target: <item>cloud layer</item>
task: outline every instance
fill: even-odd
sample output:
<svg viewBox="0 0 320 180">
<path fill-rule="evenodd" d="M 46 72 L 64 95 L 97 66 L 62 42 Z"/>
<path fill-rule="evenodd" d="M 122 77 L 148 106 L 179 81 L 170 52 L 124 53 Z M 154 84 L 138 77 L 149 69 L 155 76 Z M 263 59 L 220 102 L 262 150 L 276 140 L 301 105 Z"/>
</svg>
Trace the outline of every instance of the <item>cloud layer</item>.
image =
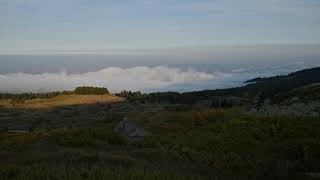
<svg viewBox="0 0 320 180">
<path fill-rule="evenodd" d="M 234 87 L 243 85 L 246 80 L 258 77 L 268 77 L 276 75 L 282 75 L 308 68 L 320 66 L 320 64 L 314 64 L 312 65 L 301 62 L 292 63 L 275 66 L 246 66 L 231 70 L 225 71 L 206 71 L 202 68 L 188 68 L 178 67 L 156 66 L 137 66 L 126 68 L 114 67 L 108 67 L 101 70 L 90 72 L 69 74 L 65 72 L 55 73 L 39 73 L 35 74 L 29 73 L 12 73 L 0 74 L 0 92 L 42 92 L 62 90 L 71 90 L 79 86 L 93 86 L 106 87 L 113 92 L 118 92 L 122 90 L 131 90 L 135 91 L 139 90 L 144 92 L 167 91 L 177 91 L 181 92 L 202 90 L 209 89 L 217 89 Z"/>
<path fill-rule="evenodd" d="M 0 85 L 1 83 L 0 92 L 26 92 L 33 91 L 31 92 L 62 90 L 69 90 L 79 86 L 100 86 L 107 87 L 112 91 L 116 92 L 125 89 L 147 91 L 151 89 L 159 89 L 176 84 L 180 84 L 189 83 L 197 81 L 206 81 L 218 78 L 212 74 L 196 71 L 191 69 L 184 71 L 178 68 L 171 68 L 163 66 L 150 67 L 142 66 L 137 67 L 128 68 L 110 67 L 95 72 L 91 72 L 80 74 L 68 74 L 64 72 L 58 73 L 29 74 L 27 73 L 13 73 L 0 75 Z"/>
</svg>

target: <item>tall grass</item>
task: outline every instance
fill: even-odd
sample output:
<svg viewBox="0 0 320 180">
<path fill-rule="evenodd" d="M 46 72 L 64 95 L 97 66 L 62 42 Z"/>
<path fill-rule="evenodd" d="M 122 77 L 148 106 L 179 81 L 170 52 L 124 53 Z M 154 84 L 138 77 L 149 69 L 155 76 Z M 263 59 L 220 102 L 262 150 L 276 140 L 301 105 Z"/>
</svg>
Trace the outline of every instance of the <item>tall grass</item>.
<svg viewBox="0 0 320 180">
<path fill-rule="evenodd" d="M 35 166 L 22 168 L 12 167 L 5 167 L 0 168 L 0 179 L 3 180 L 11 179 L 14 180 L 92 180 L 108 180 L 106 179 L 115 180 L 195 180 L 202 179 L 199 177 L 176 175 L 172 174 L 158 171 L 153 171 L 142 169 L 135 168 L 131 169 L 126 169 L 119 167 L 116 168 L 100 167 L 93 166 L 93 167 L 84 166 L 75 168 L 62 165 L 58 167 L 46 167 L 42 165 Z"/>
<path fill-rule="evenodd" d="M 307 172 L 320 171 L 320 122 L 318 118 L 297 118 L 279 117 L 275 118 L 267 117 L 256 117 L 248 115 L 240 109 L 223 110 L 221 109 L 213 109 L 208 111 L 194 112 L 194 118 L 198 123 L 186 133 L 179 131 L 175 133 L 170 132 L 165 136 L 163 132 L 160 136 L 155 135 L 135 144 L 139 147 L 160 148 L 165 151 L 178 154 L 180 158 L 187 162 L 196 164 L 198 163 L 205 164 L 226 177 L 246 177 L 250 179 L 257 177 L 261 177 L 276 178 L 287 177 L 296 173 Z"/>
<path fill-rule="evenodd" d="M 199 175 L 213 179 L 288 179 L 306 172 L 320 172 L 320 123 L 319 118 L 258 117 L 247 114 L 241 107 L 232 109 L 214 109 L 199 111 L 162 111 L 153 115 L 144 112 L 138 117 L 144 120 L 138 123 L 152 131 L 153 135 L 137 141 L 128 141 L 125 137 L 113 132 L 114 123 L 93 124 L 87 127 L 83 126 L 68 128 L 63 128 L 37 131 L 32 133 L 16 134 L 0 133 L 0 159 L 8 161 L 0 161 L 0 179 L 134 179 L 200 179 Z M 47 152 L 53 146 L 54 150 Z M 4 157 L 10 155 L 9 159 Z"/>
<path fill-rule="evenodd" d="M 65 146 L 80 147 L 93 147 L 109 145 L 124 145 L 126 141 L 124 137 L 121 135 L 116 133 L 109 129 L 105 128 L 73 128 L 71 129 L 66 129 L 58 131 L 57 131 L 51 135 L 51 139 L 55 141 L 57 144 Z"/>
</svg>

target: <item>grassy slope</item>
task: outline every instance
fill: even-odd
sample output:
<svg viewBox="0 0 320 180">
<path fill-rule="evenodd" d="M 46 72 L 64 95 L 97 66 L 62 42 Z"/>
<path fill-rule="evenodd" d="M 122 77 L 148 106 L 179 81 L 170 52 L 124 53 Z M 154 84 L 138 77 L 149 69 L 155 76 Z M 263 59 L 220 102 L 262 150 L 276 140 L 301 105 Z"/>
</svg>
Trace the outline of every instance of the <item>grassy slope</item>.
<svg viewBox="0 0 320 180">
<path fill-rule="evenodd" d="M 319 100 L 320 98 L 320 83 L 315 83 L 317 84 L 312 84 L 310 85 L 297 88 L 285 93 L 282 93 L 274 97 L 275 102 L 281 102 L 286 100 L 290 100 L 292 98 L 298 98 L 303 101 L 312 101 Z"/>
<path fill-rule="evenodd" d="M 23 102 L 15 102 L 11 100 L 1 100 L 0 105 L 7 107 L 12 107 L 12 106 L 20 108 L 48 108 L 58 106 L 62 106 L 77 105 L 84 104 L 105 103 L 112 103 L 124 101 L 124 98 L 118 97 L 119 96 L 105 95 L 61 95 L 56 97 L 48 99 L 39 99 L 27 100 Z"/>
<path fill-rule="evenodd" d="M 310 98 L 319 98 L 320 96 L 320 83 L 316 83 L 318 84 L 314 84 L 298 88 L 295 89 L 289 92 L 289 93 L 291 96 L 302 97 L 300 98 L 311 96 Z"/>
<path fill-rule="evenodd" d="M 35 132 L 26 134 L 16 134 L 0 133 L 0 179 L 59 179 L 203 179 L 207 177 L 221 179 L 281 179 L 297 177 L 300 172 L 319 172 L 320 156 L 320 121 L 316 118 L 279 118 L 255 117 L 247 114 L 245 109 L 239 108 L 226 110 L 214 109 L 201 111 L 197 110 L 176 110 L 160 104 L 135 104 L 121 103 L 109 109 L 102 104 L 86 105 L 60 109 L 38 110 L 30 110 L 26 109 L 14 112 L 16 117 L 24 118 L 31 114 L 32 119 L 39 116 L 45 116 L 33 125 L 37 127 Z M 136 142 L 130 142 L 120 135 L 113 133 L 113 127 L 123 116 L 127 116 L 153 132 L 152 136 Z M 0 117 L 12 117 L 11 110 L 2 109 Z M 68 124 L 73 121 L 70 125 L 63 128 L 50 126 L 57 121 L 61 124 Z M 78 119 L 86 118 L 86 124 L 78 124 Z"/>
</svg>

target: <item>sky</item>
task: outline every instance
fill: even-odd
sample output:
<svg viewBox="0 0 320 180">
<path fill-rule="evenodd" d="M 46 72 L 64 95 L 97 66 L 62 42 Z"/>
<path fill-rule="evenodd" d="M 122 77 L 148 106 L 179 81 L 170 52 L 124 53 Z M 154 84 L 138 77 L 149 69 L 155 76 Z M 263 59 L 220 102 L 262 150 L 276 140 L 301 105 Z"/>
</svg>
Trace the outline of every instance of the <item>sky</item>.
<svg viewBox="0 0 320 180">
<path fill-rule="evenodd" d="M 125 89 L 130 90 L 140 90 L 144 92 L 163 91 L 177 91 L 181 92 L 197 90 L 223 88 L 240 86 L 248 79 L 258 77 L 264 77 L 288 73 L 302 69 L 320 66 L 320 0 L 157 0 L 0 0 L 0 92 L 37 92 L 61 90 L 70 90 L 78 86 L 88 85 L 93 86 L 104 86 L 115 92 Z"/>
<path fill-rule="evenodd" d="M 320 44 L 320 0 L 314 0 L 199 0 L 101 0 L 0 0 L 0 54 L 47 53 L 91 53 L 108 53 L 113 52 L 117 53 L 149 51 L 153 49 L 162 49 L 182 47 L 193 47 L 240 46 L 270 44 Z"/>
</svg>

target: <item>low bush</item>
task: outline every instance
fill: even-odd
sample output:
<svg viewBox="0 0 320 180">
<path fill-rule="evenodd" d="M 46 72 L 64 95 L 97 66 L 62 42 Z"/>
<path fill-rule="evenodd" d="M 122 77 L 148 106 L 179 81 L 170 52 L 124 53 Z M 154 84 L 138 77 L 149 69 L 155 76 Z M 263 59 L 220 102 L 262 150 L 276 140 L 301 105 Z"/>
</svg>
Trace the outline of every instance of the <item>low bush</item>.
<svg viewBox="0 0 320 180">
<path fill-rule="evenodd" d="M 65 146 L 81 147 L 85 146 L 90 147 L 90 146 L 94 146 L 117 145 L 121 145 L 125 144 L 125 138 L 122 136 L 116 133 L 112 132 L 112 130 L 100 128 L 74 128 L 72 129 L 68 129 L 57 131 L 52 137 L 52 138 L 57 144 Z"/>
</svg>

